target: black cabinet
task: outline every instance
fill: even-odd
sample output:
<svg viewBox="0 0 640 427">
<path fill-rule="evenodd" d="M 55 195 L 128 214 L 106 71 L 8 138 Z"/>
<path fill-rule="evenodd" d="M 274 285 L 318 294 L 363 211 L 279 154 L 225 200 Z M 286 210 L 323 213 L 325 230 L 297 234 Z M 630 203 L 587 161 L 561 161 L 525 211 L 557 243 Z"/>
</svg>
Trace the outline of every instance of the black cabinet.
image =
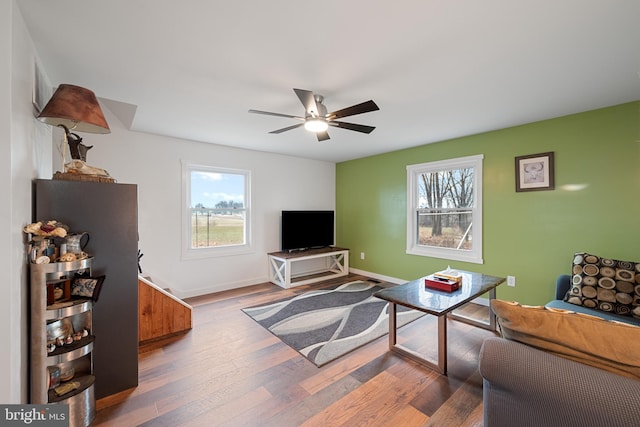
<svg viewBox="0 0 640 427">
<path fill-rule="evenodd" d="M 56 220 L 68 225 L 73 233 L 88 232 L 91 237 L 84 251 L 94 258 L 92 274 L 106 276 L 99 299 L 93 308 L 93 335 L 100 338 L 94 342 L 93 370 L 95 377 L 95 398 L 99 399 L 138 385 L 138 314 L 137 259 L 138 243 L 137 210 L 137 185 L 125 184 L 55 180 L 35 180 L 34 185 L 34 222 L 40 220 Z"/>
</svg>

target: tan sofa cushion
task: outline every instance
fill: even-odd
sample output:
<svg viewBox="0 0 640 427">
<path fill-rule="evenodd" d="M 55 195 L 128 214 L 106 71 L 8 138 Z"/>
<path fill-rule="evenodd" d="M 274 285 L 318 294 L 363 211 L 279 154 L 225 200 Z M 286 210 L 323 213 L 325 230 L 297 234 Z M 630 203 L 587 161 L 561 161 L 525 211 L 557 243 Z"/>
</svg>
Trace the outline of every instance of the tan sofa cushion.
<svg viewBox="0 0 640 427">
<path fill-rule="evenodd" d="M 491 300 L 491 308 L 497 317 L 501 333 L 504 338 L 520 342 L 549 352 L 559 356 L 632 378 L 640 380 L 640 327 L 604 319 L 567 310 L 552 309 L 539 306 L 525 306 L 518 303 L 499 300 Z"/>
</svg>

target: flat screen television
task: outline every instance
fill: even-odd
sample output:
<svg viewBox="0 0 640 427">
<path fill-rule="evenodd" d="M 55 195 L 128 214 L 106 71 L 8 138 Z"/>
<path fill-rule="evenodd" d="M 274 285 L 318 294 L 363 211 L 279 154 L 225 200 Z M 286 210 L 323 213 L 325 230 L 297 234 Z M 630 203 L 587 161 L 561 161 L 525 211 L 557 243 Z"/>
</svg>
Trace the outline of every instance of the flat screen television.
<svg viewBox="0 0 640 427">
<path fill-rule="evenodd" d="M 282 251 L 291 251 L 330 246 L 334 244 L 334 211 L 313 210 L 299 211 L 288 210 L 282 211 L 281 228 L 281 243 Z"/>
</svg>

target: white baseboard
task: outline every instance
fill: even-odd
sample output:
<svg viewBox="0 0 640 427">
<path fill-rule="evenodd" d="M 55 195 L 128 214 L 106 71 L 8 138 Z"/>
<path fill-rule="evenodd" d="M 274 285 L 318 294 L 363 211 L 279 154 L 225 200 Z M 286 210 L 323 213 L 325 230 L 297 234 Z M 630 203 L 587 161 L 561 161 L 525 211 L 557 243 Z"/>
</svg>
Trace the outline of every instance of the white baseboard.
<svg viewBox="0 0 640 427">
<path fill-rule="evenodd" d="M 174 285 L 170 285 L 153 274 L 143 270 L 142 276 L 149 276 L 155 284 L 164 289 L 170 289 L 171 293 L 180 299 L 184 299 L 194 297 L 250 286 L 260 283 L 264 283 L 270 280 L 267 276 L 240 281 L 217 284 L 213 286 L 204 287 L 193 289 L 185 290 Z"/>
<path fill-rule="evenodd" d="M 147 276 L 151 277 L 152 282 L 161 288 L 168 289 L 178 298 L 182 299 L 235 289 L 254 285 L 258 283 L 262 283 L 270 281 L 269 277 L 260 277 L 249 280 L 218 284 L 214 286 L 195 289 L 191 289 L 186 291 L 174 285 L 170 285 L 150 272 L 144 271 L 141 276 Z M 359 274 L 379 280 L 395 284 L 402 284 L 408 282 L 406 280 L 354 268 L 350 268 L 349 273 Z M 489 300 L 486 298 L 476 298 L 473 302 L 480 305 L 489 306 Z"/>
<path fill-rule="evenodd" d="M 405 280 L 393 277 L 381 275 L 379 274 L 363 270 L 353 268 L 349 267 L 349 273 L 359 274 L 362 275 L 380 280 L 396 284 L 402 284 L 408 282 Z"/>
</svg>

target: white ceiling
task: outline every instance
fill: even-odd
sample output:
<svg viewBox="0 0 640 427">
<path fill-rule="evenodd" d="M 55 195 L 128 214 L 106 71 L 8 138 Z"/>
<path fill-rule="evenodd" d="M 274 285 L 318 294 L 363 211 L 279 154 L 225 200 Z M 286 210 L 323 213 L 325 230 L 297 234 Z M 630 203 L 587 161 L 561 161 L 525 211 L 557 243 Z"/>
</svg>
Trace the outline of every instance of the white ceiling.
<svg viewBox="0 0 640 427">
<path fill-rule="evenodd" d="M 598 108 L 640 99 L 640 0 L 393 0 L 326 0 L 314 3 L 289 0 L 254 1 L 174 0 L 17 0 L 43 65 L 54 86 L 66 82 L 91 89 L 111 107 L 131 130 L 219 144 L 337 162 Z M 276 136 L 267 132 L 296 123 L 293 119 L 249 114 L 248 108 L 303 116 L 304 109 L 293 91 L 294 87 L 321 93 L 330 111 L 373 99 L 381 110 L 342 120 L 378 127 L 369 135 L 330 127 L 331 140 L 320 143 L 302 127 Z"/>
</svg>

